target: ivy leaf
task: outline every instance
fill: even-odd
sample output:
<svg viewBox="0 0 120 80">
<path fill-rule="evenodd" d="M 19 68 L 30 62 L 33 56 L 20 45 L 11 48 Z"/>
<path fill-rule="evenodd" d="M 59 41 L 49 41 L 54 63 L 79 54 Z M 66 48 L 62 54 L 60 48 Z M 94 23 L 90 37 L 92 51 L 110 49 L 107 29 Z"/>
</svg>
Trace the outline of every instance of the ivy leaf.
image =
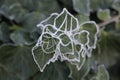
<svg viewBox="0 0 120 80">
<path fill-rule="evenodd" d="M 0 80 L 14 80 L 12 79 L 17 80 L 19 80 L 19 78 L 13 74 L 11 73 L 9 73 L 2 68 L 5 66 L 0 66 Z"/>
<path fill-rule="evenodd" d="M 69 78 L 68 79 L 69 71 L 69 70 L 66 64 L 64 63 L 66 62 L 55 61 L 57 62 L 51 63 L 49 64 L 41 74 L 40 72 L 35 76 L 34 76 L 33 80 L 41 80 L 39 79 L 44 80 L 73 80 Z M 51 73 L 51 74 L 50 75 L 50 73 Z"/>
<path fill-rule="evenodd" d="M 80 31 L 85 30 L 89 32 L 89 41 L 88 46 L 94 48 L 96 47 L 97 35 L 99 31 L 99 29 L 96 23 L 91 21 L 87 21 L 89 22 L 86 22 L 82 24 L 81 23 Z"/>
<path fill-rule="evenodd" d="M 29 11 L 33 11 L 37 9 L 35 8 L 39 8 L 36 6 L 38 6 L 39 2 L 38 0 L 33 1 L 35 0 L 23 0 L 25 1 L 20 0 L 16 1 L 20 4 L 21 4 L 21 6 L 25 8 L 25 9 Z"/>
<path fill-rule="evenodd" d="M 95 11 L 96 10 L 102 9 L 106 9 L 112 6 L 112 5 L 114 1 L 115 0 L 91 0 L 90 3 L 91 10 Z"/>
<path fill-rule="evenodd" d="M 4 22 L 0 24 L 0 41 L 5 42 L 9 42 L 10 41 L 9 37 L 9 33 L 10 29 L 9 31 L 9 26 L 5 23 Z"/>
<path fill-rule="evenodd" d="M 40 47 L 36 49 L 32 48 L 34 49 L 33 52 L 33 56 L 35 61 L 39 68 L 42 73 L 43 71 L 48 64 L 50 64 L 50 62 L 54 62 L 55 54 L 54 53 L 48 54 L 44 53 L 42 49 L 40 48 L 42 47 Z M 54 56 L 54 57 L 53 58 L 53 56 Z"/>
<path fill-rule="evenodd" d="M 77 43 L 80 43 L 84 45 L 87 45 L 89 40 L 88 38 L 89 34 L 89 33 L 85 31 L 83 32 L 82 32 L 75 34 L 74 38 L 79 42 Z"/>
<path fill-rule="evenodd" d="M 63 33 L 64 34 L 60 35 L 61 41 L 62 44 L 66 45 L 70 43 L 71 41 L 69 37 L 65 34 Z"/>
<path fill-rule="evenodd" d="M 55 49 L 56 49 L 56 45 L 57 45 L 59 40 L 57 38 L 53 38 L 51 35 L 46 33 L 47 34 L 43 34 L 42 37 L 42 44 L 44 45 L 41 46 L 43 51 L 47 54 L 54 53 Z"/>
<path fill-rule="evenodd" d="M 57 1 L 55 0 L 49 1 L 51 0 L 43 0 L 45 1 L 41 0 L 28 0 L 22 1 L 24 0 L 18 0 L 19 3 L 26 9 L 30 11 L 35 11 L 42 12 L 42 15 L 43 13 L 46 17 L 47 16 L 51 13 L 54 12 L 58 12 L 59 11 L 59 7 Z"/>
<path fill-rule="evenodd" d="M 16 79 L 22 80 L 20 79 L 25 80 L 29 78 L 29 77 L 36 73 L 37 69 L 34 62 L 32 61 L 34 61 L 31 54 L 31 46 L 27 46 L 21 45 L 22 46 L 17 46 L 10 44 L 5 44 L 7 45 L 2 45 L 0 48 L 0 56 L 1 54 L 0 59 L 0 64 L 3 65 L 3 70 L 1 67 L 2 71 L 0 71 L 2 75 L 0 75 L 0 78 L 2 78 L 2 80 L 8 80 L 6 79 L 16 80 L 14 79 L 18 80 Z M 5 77 L 6 76 L 8 77 Z"/>
<path fill-rule="evenodd" d="M 109 80 L 109 76 L 108 72 L 105 67 L 104 65 L 99 65 L 98 67 L 98 71 L 96 76 L 93 77 L 89 80 Z"/>
<path fill-rule="evenodd" d="M 118 0 L 114 0 L 114 2 L 112 6 L 113 8 L 119 12 L 120 12 L 120 1 Z"/>
<path fill-rule="evenodd" d="M 102 80 L 100 79 L 105 80 L 109 80 L 109 76 L 107 71 L 104 65 L 100 65 L 99 67 L 98 65 L 98 73 L 96 78 L 98 79 L 96 80 Z"/>
<path fill-rule="evenodd" d="M 40 32 L 41 31 L 40 28 L 36 28 L 36 29 L 34 29 L 34 31 L 30 32 L 30 38 L 33 39 L 34 41 L 37 41 L 37 40 L 39 37 L 40 36 L 41 32 Z M 40 30 L 40 31 L 39 31 Z"/>
<path fill-rule="evenodd" d="M 54 25 L 54 21 L 55 19 L 58 15 L 58 13 L 54 13 L 52 14 L 46 19 L 41 22 L 39 22 L 41 23 L 36 26 L 41 26 L 41 29 L 42 27 L 43 26 L 44 26 L 48 24 Z M 53 26 L 48 25 L 51 27 Z M 41 25 L 41 24 L 42 24 L 43 25 Z M 48 28 L 49 28 L 49 27 L 48 26 Z"/>
<path fill-rule="evenodd" d="M 59 6 L 57 4 L 56 0 L 48 1 L 50 0 L 43 0 L 45 1 L 41 0 L 35 0 L 37 1 L 31 0 L 27 0 L 23 1 L 21 0 L 19 1 L 21 4 L 22 5 L 27 9 L 31 11 L 31 10 L 32 9 L 32 12 L 31 12 L 27 14 L 22 18 L 24 18 L 22 22 L 21 22 L 23 27 L 24 27 L 26 31 L 31 32 L 33 31 L 37 24 L 48 16 L 50 15 L 48 14 L 51 14 L 53 12 L 59 12 Z M 33 5 L 31 6 L 29 5 Z M 28 6 L 29 6 L 30 6 L 29 8 Z M 52 6 L 53 5 L 55 6 Z M 33 7 L 31 8 L 30 7 L 31 7 Z"/>
<path fill-rule="evenodd" d="M 14 17 L 15 20 L 17 16 L 18 17 L 20 18 L 21 15 L 22 19 L 24 15 L 30 12 L 35 12 L 33 11 L 39 12 L 43 12 L 41 14 L 45 16 L 47 16 L 51 13 L 54 12 L 58 12 L 59 11 L 59 7 L 56 0 L 48 1 L 50 0 L 43 0 L 45 1 L 41 0 L 34 0 L 36 1 L 32 0 L 24 0 L 26 1 L 20 0 L 15 0 L 9 1 L 10 0 L 5 0 L 0 2 L 3 3 L 1 5 L 1 9 L 0 7 L 1 14 L 2 12 L 4 16 L 5 13 L 6 17 L 10 18 L 8 17 Z M 53 5 L 55 6 L 50 6 Z"/>
<path fill-rule="evenodd" d="M 30 35 L 26 33 L 21 31 L 14 31 L 14 32 L 10 34 L 10 37 L 13 42 L 18 45 L 22 44 L 29 45 L 33 43 L 32 39 L 28 36 Z"/>
<path fill-rule="evenodd" d="M 78 14 L 74 16 L 78 19 L 79 22 L 79 25 L 87 21 L 89 21 L 89 17 L 83 14 Z"/>
<path fill-rule="evenodd" d="M 3 4 L 1 6 L 0 10 L 0 14 L 4 15 L 5 17 L 11 20 L 16 20 L 14 21 L 19 22 L 23 20 L 23 18 L 22 20 L 23 16 L 27 13 L 27 10 L 24 9 L 21 5 L 21 4 L 18 3 L 17 0 L 11 0 L 13 1 L 5 0 L 4 0 Z"/>
<path fill-rule="evenodd" d="M 88 73 L 90 68 L 90 64 L 89 64 L 89 61 L 90 59 L 87 59 L 87 60 L 84 58 L 81 57 L 80 60 L 81 62 L 72 62 L 72 64 L 70 63 L 67 64 L 69 67 L 70 68 L 70 74 L 69 75 L 70 78 L 72 78 L 73 80 L 80 80 L 85 77 Z M 77 65 L 77 67 L 79 66 L 79 71 L 78 68 L 77 69 L 75 65 L 72 65 L 72 64 L 76 64 Z M 77 64 L 76 63 L 77 63 Z"/>
<path fill-rule="evenodd" d="M 90 11 L 89 7 L 90 9 L 89 4 L 89 0 L 73 0 L 73 7 L 75 10 L 76 11 L 79 13 L 84 14 L 86 14 L 88 16 Z"/>
<path fill-rule="evenodd" d="M 35 27 L 39 22 L 40 21 L 47 17 L 50 13 L 55 12 L 59 12 L 60 10 L 58 5 L 57 4 L 56 0 L 48 1 L 50 0 L 34 0 L 36 1 L 32 0 L 24 0 L 26 1 L 18 0 L 14 0 L 10 1 L 8 0 L 4 0 L 1 5 L 0 10 L 0 14 L 4 16 L 8 19 L 12 21 L 14 21 L 18 24 L 21 24 L 26 31 L 27 32 L 31 32 L 33 31 Z M 55 6 L 50 6 L 53 5 Z M 48 3 L 50 4 L 47 4 Z"/>
<path fill-rule="evenodd" d="M 48 34 L 41 34 L 43 35 L 42 38 L 42 42 L 39 42 L 43 44 L 42 45 L 38 43 L 39 44 L 35 44 L 37 45 L 33 47 L 32 51 L 33 57 L 41 72 L 43 72 L 43 71 L 46 66 L 47 65 L 51 63 L 49 62 L 53 62 L 57 59 L 58 55 L 59 54 L 55 54 L 56 44 L 58 44 L 58 40 L 54 38 L 50 37 L 52 36 Z"/>
<path fill-rule="evenodd" d="M 104 9 L 106 10 L 99 10 L 97 13 L 98 18 L 101 20 L 105 21 L 110 19 L 111 18 L 110 14 L 110 10 L 108 9 Z"/>
<path fill-rule="evenodd" d="M 69 45 L 65 46 L 60 45 L 60 50 L 62 54 L 61 53 L 61 58 L 62 62 L 64 59 L 69 61 L 72 62 L 72 61 L 75 62 L 73 61 L 77 62 L 76 61 L 81 63 L 80 60 L 80 52 L 81 46 L 80 45 L 76 45 L 71 43 Z"/>
<path fill-rule="evenodd" d="M 78 26 L 78 20 L 72 15 L 64 8 L 62 12 L 60 13 L 58 17 L 55 18 L 55 21 L 54 25 L 56 28 L 60 28 L 60 31 L 66 32 L 67 31 L 72 31 L 76 30 L 76 29 Z"/>
<path fill-rule="evenodd" d="M 111 32 L 103 31 L 101 34 L 100 39 L 98 43 L 98 45 L 95 51 L 94 52 L 94 56 L 93 54 L 94 58 L 99 62 L 97 63 L 103 64 L 107 67 L 109 67 L 115 64 L 117 60 L 119 57 L 119 52 L 120 38 L 120 34 L 119 36 L 118 32 L 110 31 Z"/>
<path fill-rule="evenodd" d="M 30 13 L 29 13 L 25 15 L 24 16 L 22 21 L 20 22 L 22 23 L 21 26 L 23 26 L 23 27 L 26 32 L 30 32 L 34 31 L 36 26 L 39 22 L 40 21 L 46 17 L 39 12 L 32 12 Z"/>
</svg>

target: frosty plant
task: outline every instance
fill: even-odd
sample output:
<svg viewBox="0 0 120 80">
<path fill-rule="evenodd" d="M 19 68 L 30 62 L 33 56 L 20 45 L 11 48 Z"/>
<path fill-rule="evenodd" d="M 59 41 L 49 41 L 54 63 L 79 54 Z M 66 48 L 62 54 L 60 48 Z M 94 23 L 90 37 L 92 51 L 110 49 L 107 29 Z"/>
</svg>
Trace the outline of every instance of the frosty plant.
<svg viewBox="0 0 120 80">
<path fill-rule="evenodd" d="M 88 21 L 84 22 L 81 24 L 79 24 L 78 20 L 64 8 L 62 12 L 60 14 L 56 13 L 51 14 L 48 18 L 44 20 L 39 24 L 36 26 L 42 29 L 42 33 L 38 40 L 36 44 L 32 49 L 32 53 L 34 60 L 42 73 L 46 66 L 46 65 L 51 64 L 49 63 L 54 62 L 57 60 L 64 61 L 68 61 L 70 64 L 75 65 L 76 65 L 77 70 L 80 70 L 85 61 L 85 58 L 88 57 L 88 58 L 91 57 L 92 49 L 94 49 L 96 46 L 98 30 L 98 27 L 94 21 Z M 81 62 L 81 58 L 83 59 Z"/>
</svg>

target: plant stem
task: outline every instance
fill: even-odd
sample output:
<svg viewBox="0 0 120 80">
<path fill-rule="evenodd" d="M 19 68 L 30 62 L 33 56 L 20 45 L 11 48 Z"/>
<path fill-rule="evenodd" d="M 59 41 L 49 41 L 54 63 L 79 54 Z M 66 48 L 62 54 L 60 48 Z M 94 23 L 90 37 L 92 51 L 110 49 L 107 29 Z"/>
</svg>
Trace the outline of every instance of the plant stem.
<svg viewBox="0 0 120 80">
<path fill-rule="evenodd" d="M 118 21 L 120 17 L 120 15 L 118 15 L 106 21 L 99 24 L 97 25 L 101 28 L 102 28 L 106 25 L 110 23 Z"/>
</svg>

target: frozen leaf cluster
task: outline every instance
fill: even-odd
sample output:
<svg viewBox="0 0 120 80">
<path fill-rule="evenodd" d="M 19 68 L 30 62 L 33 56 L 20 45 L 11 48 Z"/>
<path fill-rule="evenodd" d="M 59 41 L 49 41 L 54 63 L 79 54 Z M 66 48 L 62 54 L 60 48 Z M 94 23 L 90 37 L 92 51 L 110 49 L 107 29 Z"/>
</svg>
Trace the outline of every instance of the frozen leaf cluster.
<svg viewBox="0 0 120 80">
<path fill-rule="evenodd" d="M 83 63 L 85 62 L 81 62 L 80 58 L 84 58 L 83 59 L 87 57 L 91 57 L 92 49 L 94 49 L 96 46 L 98 31 L 99 31 L 98 27 L 94 21 L 88 21 L 84 22 L 79 25 L 78 19 L 76 18 L 71 14 L 64 8 L 62 12 L 60 14 L 56 13 L 51 14 L 50 17 L 49 17 L 38 24 L 37 27 L 41 28 L 42 29 L 42 33 L 39 38 L 36 44 L 33 48 L 32 50 L 32 54 L 36 63 L 42 73 L 46 66 L 47 65 L 51 62 L 54 62 L 59 59 L 61 61 L 67 61 L 74 65 L 76 65 L 77 69 L 80 70 L 81 65 L 79 65 L 79 63 Z"/>
</svg>

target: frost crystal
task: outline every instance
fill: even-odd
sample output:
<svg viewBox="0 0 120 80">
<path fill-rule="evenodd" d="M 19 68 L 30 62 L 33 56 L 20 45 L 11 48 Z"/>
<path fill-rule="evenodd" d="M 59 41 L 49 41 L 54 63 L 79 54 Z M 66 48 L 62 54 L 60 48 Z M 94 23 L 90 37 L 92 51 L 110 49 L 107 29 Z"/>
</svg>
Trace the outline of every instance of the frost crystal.
<svg viewBox="0 0 120 80">
<path fill-rule="evenodd" d="M 62 61 L 66 60 L 70 62 L 71 64 L 75 64 L 78 70 L 79 70 L 81 66 L 78 66 L 77 63 L 81 63 L 80 58 L 85 58 L 86 56 L 90 57 L 91 55 L 92 49 L 96 47 L 97 37 L 98 32 L 98 28 L 95 22 L 93 21 L 87 21 L 79 25 L 77 18 L 76 18 L 71 14 L 64 8 L 62 12 L 60 14 L 56 13 L 51 14 L 51 16 L 44 20 L 39 24 L 36 26 L 39 27 L 42 29 L 42 33 L 38 40 L 36 44 L 33 48 L 32 50 L 32 54 L 36 63 L 40 69 L 40 70 L 42 73 L 47 64 L 51 63 L 49 62 L 54 62 L 59 59 Z"/>
</svg>

